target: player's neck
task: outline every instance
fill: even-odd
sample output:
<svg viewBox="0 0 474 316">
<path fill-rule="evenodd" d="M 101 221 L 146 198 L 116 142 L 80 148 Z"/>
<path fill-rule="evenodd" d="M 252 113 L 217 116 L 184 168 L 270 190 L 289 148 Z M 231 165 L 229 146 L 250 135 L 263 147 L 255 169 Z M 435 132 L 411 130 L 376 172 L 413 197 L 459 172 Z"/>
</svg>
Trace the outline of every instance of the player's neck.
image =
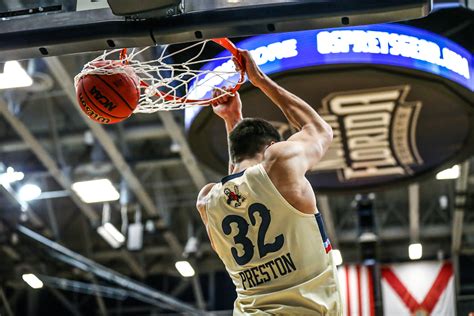
<svg viewBox="0 0 474 316">
<path fill-rule="evenodd" d="M 235 164 L 233 170 L 232 169 L 232 174 L 234 174 L 242 171 L 248 168 L 256 165 L 262 162 L 263 158 L 263 154 L 258 154 L 258 155 L 250 159 L 246 159 L 241 161 L 241 162 Z"/>
</svg>

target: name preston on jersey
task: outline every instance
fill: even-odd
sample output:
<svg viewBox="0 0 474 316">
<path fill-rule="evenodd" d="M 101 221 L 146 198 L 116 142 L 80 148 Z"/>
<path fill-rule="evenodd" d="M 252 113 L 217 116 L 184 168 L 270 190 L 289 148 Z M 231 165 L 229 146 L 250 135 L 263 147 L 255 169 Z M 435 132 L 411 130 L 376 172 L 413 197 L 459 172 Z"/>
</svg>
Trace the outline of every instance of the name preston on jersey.
<svg viewBox="0 0 474 316">
<path fill-rule="evenodd" d="M 244 289 L 252 288 L 261 284 L 269 282 L 274 279 L 278 279 L 279 277 L 284 276 L 297 270 L 290 253 L 286 253 L 288 254 L 283 255 L 258 266 L 239 272 L 239 275 L 241 279 Z"/>
</svg>

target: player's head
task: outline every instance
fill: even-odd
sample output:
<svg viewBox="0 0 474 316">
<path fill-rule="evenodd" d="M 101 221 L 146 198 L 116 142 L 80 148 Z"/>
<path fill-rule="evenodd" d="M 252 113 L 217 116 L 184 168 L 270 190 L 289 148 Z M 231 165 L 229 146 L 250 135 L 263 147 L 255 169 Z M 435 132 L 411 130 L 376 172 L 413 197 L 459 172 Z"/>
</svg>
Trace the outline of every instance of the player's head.
<svg viewBox="0 0 474 316">
<path fill-rule="evenodd" d="M 270 145 L 274 142 L 281 141 L 281 136 L 274 126 L 265 120 L 257 118 L 245 118 L 235 126 L 229 136 L 229 140 L 231 160 L 235 163 L 241 162 L 242 160 L 254 158 L 257 154 L 261 153 Z"/>
</svg>

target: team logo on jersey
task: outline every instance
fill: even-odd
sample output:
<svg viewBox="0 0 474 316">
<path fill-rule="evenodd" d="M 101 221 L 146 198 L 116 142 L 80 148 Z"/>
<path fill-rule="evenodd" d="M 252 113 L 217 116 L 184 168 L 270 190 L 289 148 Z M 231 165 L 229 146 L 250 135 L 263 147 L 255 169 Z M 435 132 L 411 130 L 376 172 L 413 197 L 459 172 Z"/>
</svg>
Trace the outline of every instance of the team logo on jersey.
<svg viewBox="0 0 474 316">
<path fill-rule="evenodd" d="M 239 191 L 238 185 L 234 185 L 234 190 L 232 191 L 231 189 L 227 188 L 224 189 L 224 193 L 227 197 L 226 202 L 229 205 L 237 208 L 241 206 L 242 204 L 246 199 Z"/>
</svg>

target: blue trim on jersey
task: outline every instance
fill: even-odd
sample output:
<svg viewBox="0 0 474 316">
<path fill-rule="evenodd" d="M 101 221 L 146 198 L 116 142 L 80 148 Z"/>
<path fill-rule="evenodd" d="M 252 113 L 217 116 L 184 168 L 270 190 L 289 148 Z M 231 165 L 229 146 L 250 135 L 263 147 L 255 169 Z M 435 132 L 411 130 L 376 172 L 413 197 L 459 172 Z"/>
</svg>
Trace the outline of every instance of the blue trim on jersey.
<svg viewBox="0 0 474 316">
<path fill-rule="evenodd" d="M 320 213 L 318 213 L 314 215 L 321 235 L 324 247 L 326 251 L 327 254 L 332 248 L 330 241 L 326 233 L 322 216 Z"/>
<path fill-rule="evenodd" d="M 245 171 L 245 170 L 242 171 L 234 174 L 228 175 L 226 176 L 221 179 L 221 183 L 224 184 L 230 180 L 237 178 L 243 175 Z"/>
</svg>

